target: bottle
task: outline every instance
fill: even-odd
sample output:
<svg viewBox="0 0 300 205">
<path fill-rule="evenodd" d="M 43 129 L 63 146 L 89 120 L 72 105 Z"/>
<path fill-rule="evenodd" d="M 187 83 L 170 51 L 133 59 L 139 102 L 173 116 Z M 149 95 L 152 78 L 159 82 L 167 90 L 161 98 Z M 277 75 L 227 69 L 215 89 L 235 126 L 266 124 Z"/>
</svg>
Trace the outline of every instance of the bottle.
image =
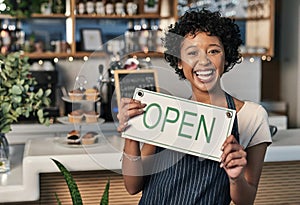
<svg viewBox="0 0 300 205">
<path fill-rule="evenodd" d="M 15 33 L 16 39 L 15 44 L 16 50 L 23 50 L 23 48 L 25 44 L 25 33 L 23 29 L 22 28 L 22 22 L 19 20 L 17 20 L 16 24 L 16 28 Z"/>
<path fill-rule="evenodd" d="M 126 44 L 125 49 L 126 53 L 130 53 L 134 52 L 134 28 L 133 24 L 134 26 L 133 20 L 129 20 L 128 23 L 127 30 L 124 35 L 125 37 L 125 46 Z"/>
<path fill-rule="evenodd" d="M 3 54 L 7 54 L 10 50 L 11 40 L 12 42 L 10 34 L 8 27 L 9 26 L 9 22 L 8 19 L 5 19 L 2 25 L 2 27 L 0 33 L 2 45 L 1 46 L 1 53 Z"/>
<path fill-rule="evenodd" d="M 149 51 L 149 38 L 150 36 L 149 27 L 145 19 L 141 19 L 140 23 L 141 27 L 141 31 L 139 36 L 139 40 L 138 41 L 141 49 L 144 53 L 148 53 Z"/>
</svg>

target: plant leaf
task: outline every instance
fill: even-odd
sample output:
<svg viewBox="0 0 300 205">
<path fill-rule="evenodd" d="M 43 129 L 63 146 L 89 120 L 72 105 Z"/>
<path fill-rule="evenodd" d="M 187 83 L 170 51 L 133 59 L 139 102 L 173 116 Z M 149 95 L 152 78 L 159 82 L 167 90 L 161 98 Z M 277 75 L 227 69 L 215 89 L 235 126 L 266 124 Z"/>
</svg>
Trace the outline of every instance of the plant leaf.
<svg viewBox="0 0 300 205">
<path fill-rule="evenodd" d="M 22 89 L 18 86 L 17 85 L 13 85 L 11 92 L 12 94 L 19 95 L 22 93 Z"/>
<path fill-rule="evenodd" d="M 58 193 L 55 193 L 55 197 L 58 205 L 62 205 L 62 204 L 57 194 Z"/>
<path fill-rule="evenodd" d="M 110 179 L 108 179 L 108 183 L 107 181 L 106 186 L 101 199 L 100 204 L 101 205 L 108 205 L 109 199 L 109 191 L 110 183 Z"/>
<path fill-rule="evenodd" d="M 74 205 L 82 205 L 82 199 L 76 183 L 71 174 L 65 167 L 65 166 L 58 161 L 54 159 L 52 159 L 59 169 L 63 175 L 68 186 L 71 196 L 73 204 Z"/>
</svg>

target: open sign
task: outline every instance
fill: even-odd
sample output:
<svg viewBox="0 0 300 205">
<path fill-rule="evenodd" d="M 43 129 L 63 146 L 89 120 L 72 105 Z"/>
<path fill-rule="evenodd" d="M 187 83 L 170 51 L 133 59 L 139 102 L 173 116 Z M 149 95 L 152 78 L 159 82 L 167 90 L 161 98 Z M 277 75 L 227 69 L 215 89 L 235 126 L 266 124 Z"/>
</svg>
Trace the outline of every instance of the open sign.
<svg viewBox="0 0 300 205">
<path fill-rule="evenodd" d="M 177 151 L 198 156 L 201 157 L 219 161 L 222 153 L 220 148 L 225 140 L 231 133 L 236 111 L 231 109 L 210 105 L 172 96 L 138 88 L 135 91 L 133 98 L 147 104 L 145 111 L 142 115 L 130 119 L 128 123 L 129 127 L 122 134 L 123 137 L 158 146 Z"/>
</svg>

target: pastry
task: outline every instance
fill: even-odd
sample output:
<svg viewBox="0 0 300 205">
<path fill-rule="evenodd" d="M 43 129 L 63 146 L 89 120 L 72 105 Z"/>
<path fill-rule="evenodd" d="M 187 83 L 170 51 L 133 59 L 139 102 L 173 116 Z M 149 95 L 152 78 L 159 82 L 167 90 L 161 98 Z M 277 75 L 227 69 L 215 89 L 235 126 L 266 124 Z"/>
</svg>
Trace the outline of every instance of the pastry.
<svg viewBox="0 0 300 205">
<path fill-rule="evenodd" d="M 84 99 L 83 98 L 84 94 L 81 90 L 77 89 L 75 90 L 68 91 L 70 92 L 68 93 L 70 98 L 70 100 L 75 101 Z"/>
<path fill-rule="evenodd" d="M 83 145 L 87 145 L 94 144 L 96 140 L 96 137 L 97 133 L 95 132 L 87 132 L 86 134 L 82 136 L 81 141 L 81 142 Z"/>
<path fill-rule="evenodd" d="M 98 97 L 99 93 L 97 89 L 93 88 L 88 88 L 90 89 L 86 89 L 84 95 L 85 93 L 85 99 L 91 101 L 96 101 Z"/>
<path fill-rule="evenodd" d="M 93 111 L 88 111 L 90 112 L 85 112 L 85 115 L 84 113 L 86 123 L 94 123 L 98 122 L 99 114 L 97 112 Z"/>
<path fill-rule="evenodd" d="M 74 123 L 80 123 L 82 121 L 83 115 L 83 111 L 81 110 L 75 110 L 70 113 L 68 115 L 69 122 Z"/>
<path fill-rule="evenodd" d="M 70 144 L 80 144 L 80 138 L 79 134 L 80 135 L 79 131 L 75 130 L 70 131 L 67 135 L 67 143 Z"/>
</svg>

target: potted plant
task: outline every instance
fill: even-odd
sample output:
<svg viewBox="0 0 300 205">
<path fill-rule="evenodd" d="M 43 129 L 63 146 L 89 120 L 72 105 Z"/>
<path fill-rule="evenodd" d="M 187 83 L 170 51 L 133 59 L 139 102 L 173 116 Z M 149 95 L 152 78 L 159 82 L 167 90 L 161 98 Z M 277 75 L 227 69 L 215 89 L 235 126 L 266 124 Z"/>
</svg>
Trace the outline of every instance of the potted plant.
<svg viewBox="0 0 300 205">
<path fill-rule="evenodd" d="M 23 117 L 27 118 L 32 114 L 37 117 L 39 122 L 46 125 L 50 125 L 50 120 L 46 116 L 44 112 L 43 113 L 43 108 L 49 106 L 51 102 L 49 97 L 51 90 L 47 90 L 39 89 L 38 91 L 34 91 L 34 85 L 38 82 L 31 76 L 29 71 L 30 65 L 28 61 L 28 57 L 24 57 L 18 52 L 14 52 L 16 53 L 11 53 L 6 56 L 0 56 L 0 148 L 5 149 L 8 158 L 8 150 L 7 141 L 4 134 L 8 133 L 11 129 L 11 124 L 18 121 L 19 117 L 23 116 Z M 3 164 L 0 156 L 0 169 Z"/>
<path fill-rule="evenodd" d="M 52 159 L 52 160 L 56 165 L 59 169 L 63 176 L 67 184 L 72 200 L 73 205 L 83 205 L 81 195 L 76 182 L 73 177 L 71 173 L 62 163 L 55 159 Z M 109 194 L 110 180 L 108 180 L 106 184 L 105 188 L 100 201 L 99 204 L 102 205 L 108 205 L 109 201 Z M 55 194 L 58 205 L 61 205 L 61 203 L 57 194 Z"/>
</svg>

